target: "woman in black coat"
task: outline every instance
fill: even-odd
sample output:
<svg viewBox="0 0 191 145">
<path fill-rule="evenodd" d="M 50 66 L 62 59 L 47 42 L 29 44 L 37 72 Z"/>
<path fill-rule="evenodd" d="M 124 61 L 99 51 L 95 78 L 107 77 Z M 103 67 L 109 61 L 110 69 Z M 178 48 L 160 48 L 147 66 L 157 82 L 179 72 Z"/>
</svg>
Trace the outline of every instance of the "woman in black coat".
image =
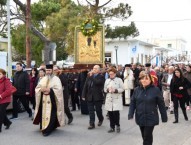
<svg viewBox="0 0 191 145">
<path fill-rule="evenodd" d="M 190 82 L 184 77 L 182 71 L 178 68 L 174 70 L 173 77 L 171 81 L 170 87 L 171 97 L 172 95 L 172 100 L 174 104 L 174 109 L 175 121 L 172 123 L 178 123 L 178 109 L 179 103 L 182 110 L 185 120 L 188 121 L 187 113 L 186 112 L 185 103 L 188 96 L 187 90 L 190 86 Z"/>
<path fill-rule="evenodd" d="M 163 98 L 162 94 L 158 87 L 155 87 L 153 84 L 152 76 L 144 71 L 142 71 L 139 76 L 140 82 L 140 86 L 136 88 L 132 96 L 130 105 L 128 119 L 132 119 L 135 112 L 136 123 L 139 125 L 141 132 L 143 140 L 143 145 L 152 145 L 153 139 L 153 135 L 152 135 L 154 128 L 154 126 L 159 124 L 159 120 L 158 109 L 158 107 L 161 115 L 162 122 L 167 122 L 167 115 Z"/>
</svg>

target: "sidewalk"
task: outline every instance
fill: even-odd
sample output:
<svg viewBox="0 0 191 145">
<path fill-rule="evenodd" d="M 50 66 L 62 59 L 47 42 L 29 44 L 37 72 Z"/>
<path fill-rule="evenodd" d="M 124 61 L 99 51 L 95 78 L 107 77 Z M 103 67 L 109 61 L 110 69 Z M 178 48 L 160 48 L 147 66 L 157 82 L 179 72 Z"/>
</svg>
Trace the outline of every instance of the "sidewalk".
<svg viewBox="0 0 191 145">
<path fill-rule="evenodd" d="M 55 131 L 48 137 L 43 137 L 39 131 L 39 127 L 32 124 L 31 118 L 28 118 L 28 113 L 23 113 L 19 114 L 19 120 L 13 120 L 13 123 L 9 130 L 4 130 L 4 125 L 0 134 L 0 145 L 61 145 L 141 145 L 142 141 L 141 134 L 137 125 L 136 125 L 134 120 L 129 121 L 127 117 L 128 115 L 128 107 L 124 107 L 124 109 L 121 113 L 121 133 L 106 133 L 109 129 L 109 120 L 105 119 L 101 127 L 96 126 L 96 128 L 92 130 L 87 130 L 89 120 L 89 116 L 79 114 L 82 112 L 78 111 L 72 112 L 74 116 L 74 122 L 70 125 L 66 125 L 65 127 L 59 128 Z M 153 145 L 191 145 L 191 111 L 187 111 L 188 113 L 189 121 L 184 121 L 182 113 L 180 109 L 179 121 L 179 124 L 173 124 L 174 119 L 174 115 L 168 112 L 169 119 L 167 123 L 163 123 L 162 124 L 160 120 L 160 125 L 156 126 L 154 130 L 154 140 Z M 106 115 L 106 111 L 104 111 L 104 116 Z"/>
</svg>

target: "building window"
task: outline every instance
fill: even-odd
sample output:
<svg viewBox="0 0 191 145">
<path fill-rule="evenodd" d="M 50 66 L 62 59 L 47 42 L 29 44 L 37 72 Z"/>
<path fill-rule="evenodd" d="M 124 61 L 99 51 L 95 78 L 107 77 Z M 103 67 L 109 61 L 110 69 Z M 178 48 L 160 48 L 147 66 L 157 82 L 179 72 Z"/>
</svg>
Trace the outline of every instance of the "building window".
<svg viewBox="0 0 191 145">
<path fill-rule="evenodd" d="M 138 64 L 139 62 L 139 55 L 138 53 L 137 62 Z"/>
<path fill-rule="evenodd" d="M 172 44 L 167 44 L 168 49 L 169 48 L 172 48 Z"/>
<path fill-rule="evenodd" d="M 143 54 L 141 54 L 141 64 L 143 64 Z"/>
<path fill-rule="evenodd" d="M 145 63 L 149 62 L 148 61 L 148 57 L 149 56 L 145 55 Z"/>
<path fill-rule="evenodd" d="M 111 63 L 111 52 L 106 52 L 105 55 L 105 63 Z"/>
<path fill-rule="evenodd" d="M 131 63 L 134 63 L 134 59 L 135 58 L 131 57 Z"/>
</svg>

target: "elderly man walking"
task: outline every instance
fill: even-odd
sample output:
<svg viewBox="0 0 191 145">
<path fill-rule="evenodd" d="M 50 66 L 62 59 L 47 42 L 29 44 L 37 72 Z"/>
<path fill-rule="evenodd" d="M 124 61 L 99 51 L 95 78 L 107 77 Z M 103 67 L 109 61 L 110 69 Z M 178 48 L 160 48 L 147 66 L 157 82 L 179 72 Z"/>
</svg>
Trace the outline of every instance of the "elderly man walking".
<svg viewBox="0 0 191 145">
<path fill-rule="evenodd" d="M 103 93 L 103 91 L 105 79 L 101 73 L 100 72 L 100 67 L 99 65 L 95 65 L 93 68 L 92 72 L 91 72 L 89 77 L 87 78 L 83 89 L 82 98 L 84 100 L 86 99 L 88 103 L 89 116 L 90 118 L 89 125 L 88 129 L 94 129 L 95 127 L 95 110 L 99 121 L 97 125 L 100 126 L 101 126 L 104 119 L 102 112 L 102 106 L 104 98 Z"/>
</svg>

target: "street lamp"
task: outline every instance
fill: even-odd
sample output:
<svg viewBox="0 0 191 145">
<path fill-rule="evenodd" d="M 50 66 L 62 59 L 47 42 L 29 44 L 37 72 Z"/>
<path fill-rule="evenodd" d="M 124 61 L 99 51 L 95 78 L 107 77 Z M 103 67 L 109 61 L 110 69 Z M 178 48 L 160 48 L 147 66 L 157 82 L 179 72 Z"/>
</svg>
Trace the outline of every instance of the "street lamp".
<svg viewBox="0 0 191 145">
<path fill-rule="evenodd" d="M 118 57 L 117 53 L 118 49 L 118 46 L 114 46 L 116 53 L 116 66 L 118 66 Z"/>
<path fill-rule="evenodd" d="M 163 51 L 161 51 L 161 67 L 163 63 Z"/>
</svg>

